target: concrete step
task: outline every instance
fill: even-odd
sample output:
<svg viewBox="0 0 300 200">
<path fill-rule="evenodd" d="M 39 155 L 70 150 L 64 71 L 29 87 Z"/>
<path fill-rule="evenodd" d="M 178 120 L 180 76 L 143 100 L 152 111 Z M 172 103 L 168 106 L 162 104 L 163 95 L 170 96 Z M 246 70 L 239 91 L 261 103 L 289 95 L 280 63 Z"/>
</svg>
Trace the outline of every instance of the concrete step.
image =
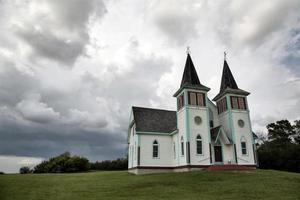
<svg viewBox="0 0 300 200">
<path fill-rule="evenodd" d="M 252 170 L 257 168 L 250 166 L 252 167 L 247 166 L 239 165 L 230 164 L 226 164 L 228 165 L 213 165 L 208 167 L 207 170 L 211 171 L 224 170 Z"/>
</svg>

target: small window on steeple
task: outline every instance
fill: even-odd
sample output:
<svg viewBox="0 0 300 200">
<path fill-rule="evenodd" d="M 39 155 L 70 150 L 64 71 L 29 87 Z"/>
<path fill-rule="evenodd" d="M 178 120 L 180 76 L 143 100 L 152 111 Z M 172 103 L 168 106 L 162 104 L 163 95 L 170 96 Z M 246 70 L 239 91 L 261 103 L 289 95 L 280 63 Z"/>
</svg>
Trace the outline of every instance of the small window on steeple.
<svg viewBox="0 0 300 200">
<path fill-rule="evenodd" d="M 181 95 L 177 98 L 177 109 L 180 110 L 184 105 L 184 95 L 183 94 Z"/>
<path fill-rule="evenodd" d="M 246 106 L 245 99 L 244 97 L 231 96 L 231 105 L 232 109 L 246 110 Z"/>
<path fill-rule="evenodd" d="M 188 92 L 188 103 L 189 105 L 198 106 L 205 106 L 205 94 L 197 92 Z"/>
</svg>

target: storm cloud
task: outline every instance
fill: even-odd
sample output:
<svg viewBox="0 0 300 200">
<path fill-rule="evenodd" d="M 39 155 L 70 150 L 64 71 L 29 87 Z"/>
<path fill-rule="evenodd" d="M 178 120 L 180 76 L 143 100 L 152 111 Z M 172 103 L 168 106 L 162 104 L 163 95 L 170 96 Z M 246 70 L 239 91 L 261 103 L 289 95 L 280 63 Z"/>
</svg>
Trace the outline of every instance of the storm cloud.
<svg viewBox="0 0 300 200">
<path fill-rule="evenodd" d="M 172 95 L 179 87 L 186 56 L 186 46 L 191 46 L 191 54 L 201 82 L 210 87 L 209 98 L 218 93 L 221 76 L 224 50 L 228 52 L 228 62 L 240 88 L 250 91 L 249 103 L 254 131 L 264 131 L 266 123 L 284 118 L 292 120 L 299 119 L 300 93 L 300 41 L 299 1 L 294 0 L 282 1 L 262 1 L 242 2 L 237 0 L 216 2 L 208 1 L 139 1 L 73 0 L 30 0 L 26 1 L 2 0 L 0 4 L 0 160 L 0 171 L 16 171 L 17 166 L 27 163 L 31 166 L 41 160 L 67 151 L 96 160 L 112 159 L 125 156 L 127 148 L 127 129 L 131 106 L 142 106 L 176 110 L 176 102 Z"/>
</svg>

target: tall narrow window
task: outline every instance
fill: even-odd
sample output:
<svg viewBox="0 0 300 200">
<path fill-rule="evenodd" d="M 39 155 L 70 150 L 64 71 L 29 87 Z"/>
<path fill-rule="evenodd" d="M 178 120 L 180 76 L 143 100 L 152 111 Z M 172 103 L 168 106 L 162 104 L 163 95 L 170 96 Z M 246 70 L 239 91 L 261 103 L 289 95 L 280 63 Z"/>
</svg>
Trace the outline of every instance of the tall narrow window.
<svg viewBox="0 0 300 200">
<path fill-rule="evenodd" d="M 205 106 L 205 95 L 202 93 L 197 93 L 197 105 L 201 106 Z"/>
<path fill-rule="evenodd" d="M 227 109 L 226 97 L 224 97 L 224 98 L 220 100 L 217 102 L 218 114 L 225 112 Z"/>
<path fill-rule="evenodd" d="M 233 110 L 234 109 L 238 109 L 239 108 L 238 105 L 238 98 L 236 97 L 231 97 L 231 102 Z"/>
<path fill-rule="evenodd" d="M 196 142 L 197 154 L 202 154 L 203 153 L 202 150 L 202 139 L 200 135 L 197 135 Z"/>
<path fill-rule="evenodd" d="M 247 145 L 245 139 L 246 138 L 242 138 L 241 143 L 241 147 L 242 153 L 243 155 L 247 155 Z"/>
<path fill-rule="evenodd" d="M 153 158 L 158 158 L 159 150 L 158 142 L 155 140 L 153 143 Z"/>
<path fill-rule="evenodd" d="M 243 97 L 241 97 L 231 96 L 231 105 L 232 109 L 235 109 L 246 110 L 245 98 Z"/>
<path fill-rule="evenodd" d="M 183 157 L 184 153 L 184 141 L 182 136 L 181 138 L 181 154 Z"/>
<path fill-rule="evenodd" d="M 239 109 L 245 110 L 246 109 L 245 102 L 245 98 L 241 97 L 238 98 Z"/>
<path fill-rule="evenodd" d="M 137 146 L 135 141 L 134 150 L 134 157 L 136 161 L 137 155 Z"/>
<path fill-rule="evenodd" d="M 184 105 L 184 95 L 183 94 L 181 95 L 177 98 L 177 107 L 179 111 Z"/>
<path fill-rule="evenodd" d="M 173 149 L 174 159 L 176 159 L 176 149 L 175 142 L 173 142 Z"/>
<path fill-rule="evenodd" d="M 205 95 L 204 93 L 194 92 L 188 92 L 188 103 L 189 105 L 198 106 L 203 106 L 207 105 L 205 103 Z"/>
</svg>

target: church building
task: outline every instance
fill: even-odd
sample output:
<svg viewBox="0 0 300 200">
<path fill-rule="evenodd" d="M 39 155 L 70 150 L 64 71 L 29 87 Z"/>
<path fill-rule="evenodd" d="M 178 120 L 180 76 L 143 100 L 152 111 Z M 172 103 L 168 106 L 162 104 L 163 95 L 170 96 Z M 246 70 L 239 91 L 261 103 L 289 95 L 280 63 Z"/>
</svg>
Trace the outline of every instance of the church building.
<svg viewBox="0 0 300 200">
<path fill-rule="evenodd" d="M 128 131 L 128 171 L 137 174 L 170 171 L 187 171 L 192 170 L 220 168 L 229 169 L 246 169 L 255 168 L 257 163 L 254 136 L 251 126 L 247 97 L 250 93 L 239 88 L 232 74 L 225 57 L 224 62 L 220 90 L 218 94 L 213 98 L 214 103 L 208 98 L 207 94 L 210 88 L 202 84 L 199 79 L 189 52 L 188 52 L 180 88 L 172 96 L 176 98 L 177 104 L 177 111 L 139 107 L 132 107 Z"/>
</svg>

